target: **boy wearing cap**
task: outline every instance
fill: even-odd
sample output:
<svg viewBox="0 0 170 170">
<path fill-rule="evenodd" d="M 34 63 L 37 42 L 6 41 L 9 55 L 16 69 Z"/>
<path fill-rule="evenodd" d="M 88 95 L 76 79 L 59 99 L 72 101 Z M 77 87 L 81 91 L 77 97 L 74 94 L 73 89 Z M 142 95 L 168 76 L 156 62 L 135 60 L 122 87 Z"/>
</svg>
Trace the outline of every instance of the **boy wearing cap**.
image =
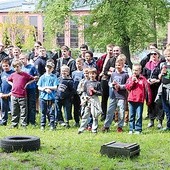
<svg viewBox="0 0 170 170">
<path fill-rule="evenodd" d="M 50 124 L 50 130 L 55 130 L 55 106 L 54 108 L 55 100 L 56 91 L 58 84 L 58 80 L 55 74 L 52 73 L 53 69 L 54 71 L 54 63 L 50 60 L 49 62 L 48 59 L 45 67 L 46 71 L 43 75 L 42 75 L 38 81 L 37 85 L 40 92 L 40 97 L 39 95 L 40 100 L 40 104 L 41 120 L 41 130 L 44 130 L 46 125 L 46 118 L 47 114 L 49 114 Z"/>
</svg>

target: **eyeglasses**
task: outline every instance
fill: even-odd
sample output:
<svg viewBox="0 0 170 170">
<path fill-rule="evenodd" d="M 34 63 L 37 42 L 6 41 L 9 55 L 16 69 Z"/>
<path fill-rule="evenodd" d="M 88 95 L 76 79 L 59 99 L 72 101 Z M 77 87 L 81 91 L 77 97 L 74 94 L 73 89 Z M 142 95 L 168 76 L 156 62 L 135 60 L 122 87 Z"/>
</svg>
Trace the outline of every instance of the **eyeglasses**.
<svg viewBox="0 0 170 170">
<path fill-rule="evenodd" d="M 157 53 L 150 53 L 150 55 L 157 55 Z"/>
</svg>

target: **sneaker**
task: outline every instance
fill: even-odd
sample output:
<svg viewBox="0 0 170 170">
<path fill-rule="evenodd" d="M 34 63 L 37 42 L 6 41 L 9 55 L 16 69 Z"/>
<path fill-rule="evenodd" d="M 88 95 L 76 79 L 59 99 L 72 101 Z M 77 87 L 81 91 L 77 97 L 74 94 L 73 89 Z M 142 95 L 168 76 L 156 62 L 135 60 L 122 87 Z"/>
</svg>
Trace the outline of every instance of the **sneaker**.
<svg viewBox="0 0 170 170">
<path fill-rule="evenodd" d="M 40 126 L 42 127 L 40 128 L 42 131 L 46 129 L 45 128 L 44 126 Z"/>
<path fill-rule="evenodd" d="M 50 130 L 53 131 L 55 130 L 55 127 L 54 126 L 50 126 Z"/>
<path fill-rule="evenodd" d="M 157 126 L 158 129 L 162 129 L 163 128 L 162 124 L 159 123 Z"/>
<path fill-rule="evenodd" d="M 162 128 L 161 131 L 170 131 L 170 128 L 166 127 L 164 128 Z"/>
<path fill-rule="evenodd" d="M 133 134 L 133 131 L 129 131 L 128 135 L 129 133 L 130 135 Z"/>
<path fill-rule="evenodd" d="M 122 133 L 123 131 L 124 130 L 120 127 L 118 127 L 117 130 L 118 133 Z"/>
<path fill-rule="evenodd" d="M 102 127 L 101 131 L 102 129 L 102 132 L 108 132 L 109 131 L 109 127 Z"/>
<path fill-rule="evenodd" d="M 92 130 L 92 133 L 96 134 L 97 132 L 97 130 Z"/>
<path fill-rule="evenodd" d="M 118 126 L 118 122 L 115 122 L 114 127 Z"/>
<path fill-rule="evenodd" d="M 139 135 L 142 133 L 139 131 L 135 131 L 134 134 Z"/>
<path fill-rule="evenodd" d="M 150 128 L 154 126 L 154 124 L 152 120 L 148 125 L 147 127 Z"/>
</svg>

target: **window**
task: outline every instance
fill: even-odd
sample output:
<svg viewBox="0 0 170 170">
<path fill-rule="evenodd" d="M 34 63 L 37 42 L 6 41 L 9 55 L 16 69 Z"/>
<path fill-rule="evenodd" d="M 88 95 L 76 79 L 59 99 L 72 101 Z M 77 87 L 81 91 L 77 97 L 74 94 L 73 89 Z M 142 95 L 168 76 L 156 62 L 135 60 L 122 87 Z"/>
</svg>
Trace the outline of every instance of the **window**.
<svg viewBox="0 0 170 170">
<path fill-rule="evenodd" d="M 70 20 L 70 47 L 73 48 L 78 48 L 78 25 L 76 21 L 77 20 Z"/>
</svg>

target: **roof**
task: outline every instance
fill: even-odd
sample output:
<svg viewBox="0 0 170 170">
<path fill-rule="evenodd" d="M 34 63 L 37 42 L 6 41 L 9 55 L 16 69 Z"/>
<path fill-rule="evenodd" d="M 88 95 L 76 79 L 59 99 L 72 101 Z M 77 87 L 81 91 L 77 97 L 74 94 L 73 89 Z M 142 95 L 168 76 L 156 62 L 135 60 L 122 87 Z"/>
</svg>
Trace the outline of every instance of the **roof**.
<svg viewBox="0 0 170 170">
<path fill-rule="evenodd" d="M 36 9 L 37 1 L 35 0 L 1 0 L 0 3 L 0 12 L 18 11 L 19 12 L 30 12 L 35 10 Z"/>
</svg>

